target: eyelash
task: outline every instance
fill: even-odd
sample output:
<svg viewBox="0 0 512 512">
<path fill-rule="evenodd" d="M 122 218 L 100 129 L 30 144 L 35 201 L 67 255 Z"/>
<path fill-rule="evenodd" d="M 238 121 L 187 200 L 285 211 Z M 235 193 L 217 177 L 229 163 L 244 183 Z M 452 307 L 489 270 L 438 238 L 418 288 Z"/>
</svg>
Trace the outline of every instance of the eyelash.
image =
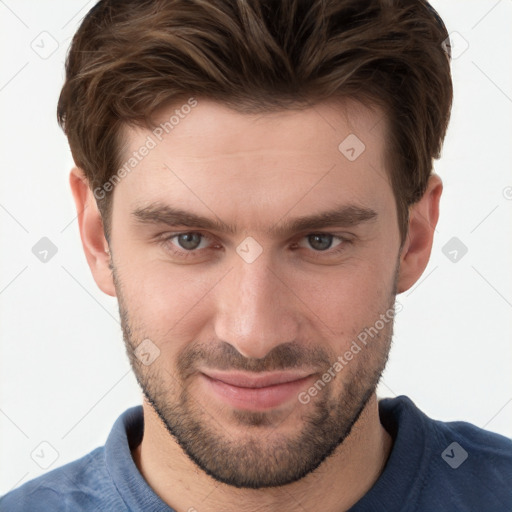
<svg viewBox="0 0 512 512">
<path fill-rule="evenodd" d="M 185 259 L 197 257 L 199 252 L 206 249 L 197 250 L 197 249 L 187 251 L 185 250 L 178 250 L 176 245 L 172 243 L 172 239 L 181 235 L 190 234 L 195 234 L 199 235 L 204 239 L 214 243 L 214 238 L 206 234 L 194 231 L 187 231 L 185 232 L 179 232 L 165 235 L 161 240 L 162 245 L 168 250 L 170 249 L 173 254 Z M 328 249 L 324 251 L 312 250 L 316 257 L 322 257 L 322 255 L 327 255 L 331 256 L 336 255 L 346 250 L 346 245 L 350 245 L 354 242 L 347 237 L 326 232 L 312 232 L 303 236 L 298 240 L 300 241 L 312 235 L 327 235 L 331 236 L 335 239 L 339 239 L 340 243 L 333 249 Z M 297 246 L 297 241 L 292 244 Z"/>
</svg>

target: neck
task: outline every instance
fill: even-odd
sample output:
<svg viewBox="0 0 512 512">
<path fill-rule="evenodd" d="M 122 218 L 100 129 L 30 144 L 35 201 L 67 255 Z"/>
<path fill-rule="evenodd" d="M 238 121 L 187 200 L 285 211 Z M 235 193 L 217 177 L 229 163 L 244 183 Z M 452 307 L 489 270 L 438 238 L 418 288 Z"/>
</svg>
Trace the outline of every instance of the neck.
<svg viewBox="0 0 512 512">
<path fill-rule="evenodd" d="M 240 489 L 218 482 L 198 468 L 183 451 L 166 429 L 150 405 L 144 401 L 144 435 L 142 443 L 133 451 L 134 462 L 148 483 L 164 502 L 176 510 L 200 510 L 204 512 L 258 510 L 264 512 L 278 510 L 282 512 L 295 511 L 299 505 L 306 510 L 321 509 L 326 512 L 340 512 L 348 509 L 363 497 L 374 484 L 382 472 L 392 448 L 392 438 L 382 426 L 379 418 L 377 398 L 374 394 L 353 427 L 350 434 L 331 456 L 326 459 L 316 470 L 300 480 L 286 486 L 260 489 Z"/>
</svg>

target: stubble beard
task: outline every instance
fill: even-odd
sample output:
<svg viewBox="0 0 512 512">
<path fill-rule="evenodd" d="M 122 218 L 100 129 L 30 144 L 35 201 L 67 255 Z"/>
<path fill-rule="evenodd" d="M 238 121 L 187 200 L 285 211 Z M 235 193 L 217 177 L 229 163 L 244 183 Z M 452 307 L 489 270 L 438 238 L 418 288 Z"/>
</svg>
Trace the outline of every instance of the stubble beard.
<svg viewBox="0 0 512 512">
<path fill-rule="evenodd" d="M 194 368 L 198 361 L 215 362 L 214 368 L 255 371 L 274 370 L 305 366 L 322 361 L 326 371 L 338 357 L 319 349 L 311 351 L 292 344 L 278 345 L 263 359 L 250 360 L 243 357 L 230 345 L 225 343 L 211 351 L 208 345 L 187 346 L 178 357 L 176 367 L 169 370 L 162 366 L 162 357 L 150 366 L 145 366 L 134 356 L 134 348 L 148 336 L 136 335 L 143 331 L 133 325 L 123 299 L 118 279 L 115 278 L 123 336 L 132 368 L 145 397 L 167 430 L 189 458 L 203 471 L 219 482 L 235 487 L 256 489 L 282 486 L 298 481 L 318 468 L 345 440 L 375 392 L 387 362 L 392 340 L 393 319 L 340 371 L 344 382 L 342 389 L 335 394 L 335 379 L 318 392 L 308 405 L 304 405 L 297 401 L 303 423 L 301 430 L 294 436 L 279 433 L 279 425 L 287 419 L 273 411 L 256 412 L 243 410 L 225 409 L 225 417 L 217 420 L 218 410 L 211 411 L 189 392 L 194 382 Z M 220 424 L 226 418 L 238 428 L 236 437 Z M 393 310 L 395 297 L 392 293 L 388 310 Z"/>
</svg>

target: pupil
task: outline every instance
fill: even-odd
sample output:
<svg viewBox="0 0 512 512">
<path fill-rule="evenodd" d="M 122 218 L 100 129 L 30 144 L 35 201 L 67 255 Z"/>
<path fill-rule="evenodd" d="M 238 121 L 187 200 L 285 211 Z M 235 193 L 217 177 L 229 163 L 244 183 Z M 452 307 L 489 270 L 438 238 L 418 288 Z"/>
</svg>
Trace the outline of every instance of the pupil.
<svg viewBox="0 0 512 512">
<path fill-rule="evenodd" d="M 186 234 L 181 234 L 179 237 L 179 242 L 181 246 L 185 249 L 187 249 L 191 250 L 197 248 L 197 247 L 200 243 L 200 238 L 199 234 L 195 233 L 184 233 Z"/>
<path fill-rule="evenodd" d="M 309 235 L 308 239 L 310 244 L 314 249 L 322 251 L 327 249 L 331 246 L 332 242 L 332 235 L 326 234 L 315 234 L 313 235 Z"/>
</svg>

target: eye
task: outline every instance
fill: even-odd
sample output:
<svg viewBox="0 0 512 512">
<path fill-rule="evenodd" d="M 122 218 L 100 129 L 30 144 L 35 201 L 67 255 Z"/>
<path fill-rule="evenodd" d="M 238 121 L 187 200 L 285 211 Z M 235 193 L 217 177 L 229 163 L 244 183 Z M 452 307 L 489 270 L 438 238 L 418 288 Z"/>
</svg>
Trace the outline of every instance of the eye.
<svg viewBox="0 0 512 512">
<path fill-rule="evenodd" d="M 184 233 L 176 233 L 165 236 L 162 241 L 170 251 L 179 256 L 187 256 L 200 251 L 202 249 L 207 249 L 213 240 L 209 237 L 201 233 L 191 232 Z"/>
<path fill-rule="evenodd" d="M 303 238 L 310 247 L 319 252 L 326 251 L 332 247 L 336 247 L 346 241 L 341 238 L 336 236 L 328 233 L 318 233 L 314 234 L 310 234 Z M 333 245 L 333 240 L 338 238 L 338 242 Z M 298 243 L 299 246 L 304 247 L 304 245 L 300 245 L 302 241 Z"/>
<path fill-rule="evenodd" d="M 182 233 L 171 238 L 176 239 L 176 242 L 171 241 L 173 244 L 178 245 L 181 249 L 192 250 L 196 249 L 199 247 L 201 240 L 201 236 L 197 233 Z"/>
</svg>

